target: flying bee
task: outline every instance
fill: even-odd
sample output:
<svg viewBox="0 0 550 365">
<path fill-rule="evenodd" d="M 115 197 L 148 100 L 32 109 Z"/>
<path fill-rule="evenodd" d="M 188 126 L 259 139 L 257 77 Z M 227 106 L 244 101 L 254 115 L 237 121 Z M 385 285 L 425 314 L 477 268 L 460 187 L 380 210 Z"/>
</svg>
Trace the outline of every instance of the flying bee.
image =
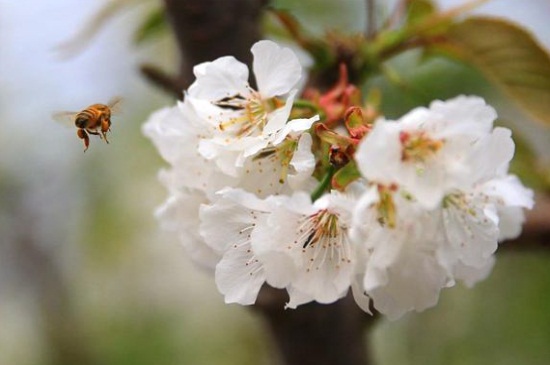
<svg viewBox="0 0 550 365">
<path fill-rule="evenodd" d="M 58 112 L 53 114 L 53 119 L 64 124 L 74 124 L 77 129 L 77 136 L 84 141 L 85 151 L 89 148 L 89 134 L 96 135 L 108 143 L 107 134 L 111 129 L 111 115 L 117 113 L 122 99 L 119 97 L 114 97 L 106 104 L 95 104 L 91 105 L 79 112 L 72 112 L 66 111 Z"/>
</svg>

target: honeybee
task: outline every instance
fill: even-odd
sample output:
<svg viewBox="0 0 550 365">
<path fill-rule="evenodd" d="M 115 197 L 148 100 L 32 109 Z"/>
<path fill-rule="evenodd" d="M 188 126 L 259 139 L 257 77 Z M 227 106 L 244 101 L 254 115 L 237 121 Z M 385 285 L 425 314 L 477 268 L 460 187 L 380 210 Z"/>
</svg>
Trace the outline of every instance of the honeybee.
<svg viewBox="0 0 550 365">
<path fill-rule="evenodd" d="M 95 104 L 91 105 L 79 112 L 64 111 L 55 113 L 52 115 L 53 119 L 64 124 L 74 124 L 77 129 L 77 136 L 84 141 L 84 151 L 85 153 L 89 146 L 89 134 L 96 135 L 108 143 L 107 134 L 111 129 L 111 114 L 117 114 L 122 98 L 118 97 L 114 97 L 106 104 Z"/>
</svg>

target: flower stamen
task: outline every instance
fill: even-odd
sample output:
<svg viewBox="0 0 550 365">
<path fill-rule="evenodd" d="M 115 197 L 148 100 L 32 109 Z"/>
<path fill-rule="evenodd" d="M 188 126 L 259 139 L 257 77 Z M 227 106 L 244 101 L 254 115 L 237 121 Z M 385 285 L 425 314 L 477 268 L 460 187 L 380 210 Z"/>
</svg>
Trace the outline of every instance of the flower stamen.
<svg viewBox="0 0 550 365">
<path fill-rule="evenodd" d="M 432 139 L 426 136 L 422 131 L 414 134 L 402 131 L 399 136 L 402 147 L 401 161 L 411 161 L 416 163 L 420 163 L 424 162 L 442 148 L 444 144 L 444 140 Z"/>
<path fill-rule="evenodd" d="M 305 272 L 309 272 L 313 269 L 318 270 L 322 266 L 328 262 L 333 265 L 335 269 L 339 269 L 342 264 L 347 264 L 351 263 L 351 250 L 347 234 L 347 227 L 342 226 L 338 215 L 325 209 L 312 215 L 303 217 L 299 230 L 300 234 L 296 243 L 302 247 L 302 252 L 308 256 L 308 266 Z"/>
<path fill-rule="evenodd" d="M 258 92 L 251 90 L 250 96 L 246 97 L 238 94 L 227 96 L 212 103 L 222 109 L 226 109 L 237 113 L 237 115 L 219 123 L 218 128 L 222 131 L 227 131 L 233 126 L 240 126 L 232 131 L 236 137 L 251 136 L 261 133 L 268 120 L 267 118 L 269 113 L 283 105 L 279 100 L 275 98 L 264 100 Z"/>
</svg>

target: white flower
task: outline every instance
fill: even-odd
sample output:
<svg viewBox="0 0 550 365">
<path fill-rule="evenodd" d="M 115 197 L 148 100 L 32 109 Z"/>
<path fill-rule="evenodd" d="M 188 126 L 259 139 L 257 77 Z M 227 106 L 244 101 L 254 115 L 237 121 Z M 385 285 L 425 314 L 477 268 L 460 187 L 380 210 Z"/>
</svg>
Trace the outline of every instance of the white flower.
<svg viewBox="0 0 550 365">
<path fill-rule="evenodd" d="M 418 204 L 391 187 L 374 186 L 364 192 L 357 205 L 353 217 L 352 236 L 355 244 L 364 246 L 365 264 L 363 290 L 372 299 L 375 309 L 393 319 L 397 319 L 407 312 L 412 310 L 421 311 L 437 304 L 440 290 L 451 282 L 447 269 L 440 263 L 436 254 L 437 248 L 441 241 L 440 230 L 440 223 L 435 216 L 431 214 Z"/>
<path fill-rule="evenodd" d="M 156 210 L 155 214 L 164 229 L 176 233 L 181 243 L 193 261 L 201 267 L 209 269 L 213 269 L 221 256 L 211 248 L 205 244 L 199 233 L 199 218 L 198 214 L 200 205 L 208 201 L 204 193 L 195 189 L 172 189 L 174 176 L 173 171 L 162 170 L 159 177 L 161 181 L 168 187 L 170 194 L 166 201 Z"/>
<path fill-rule="evenodd" d="M 195 67 L 194 72 L 197 79 L 189 88 L 186 98 L 194 107 L 205 126 L 205 132 L 201 138 L 199 152 L 207 159 L 215 160 L 219 167 L 226 173 L 237 176 L 246 158 L 255 154 L 269 145 L 278 145 L 290 132 L 308 130 L 312 123 L 318 120 L 318 116 L 307 119 L 288 120 L 296 92 L 295 88 L 301 77 L 302 70 L 296 55 L 289 49 L 279 47 L 276 43 L 269 41 L 259 41 L 252 47 L 254 76 L 258 85 L 257 92 L 248 85 L 248 70 L 246 66 L 232 57 L 223 57 L 211 62 L 206 62 Z"/>
<path fill-rule="evenodd" d="M 534 194 L 532 190 L 525 187 L 515 175 L 507 175 L 486 182 L 483 187 L 483 191 L 496 206 L 497 215 L 499 216 L 499 241 L 517 238 L 521 232 L 522 225 L 525 219 L 524 214 L 524 209 L 532 209 L 534 205 Z"/>
<path fill-rule="evenodd" d="M 497 248 L 499 239 L 519 234 L 523 216 L 522 208 L 531 208 L 533 203 L 531 191 L 522 186 L 516 177 L 507 175 L 508 164 L 513 155 L 514 147 L 510 131 L 504 128 L 496 128 L 477 137 L 468 148 L 463 162 L 470 161 L 469 182 L 442 190 L 438 194 L 446 192 L 439 202 L 424 204 L 425 195 L 401 180 L 389 185 L 375 184 L 363 193 L 356 207 L 351 231 L 354 242 L 365 247 L 365 276 L 363 286 L 365 293 L 372 298 L 375 308 L 390 318 L 397 318 L 411 310 L 421 311 L 436 304 L 441 289 L 454 285 L 455 281 L 459 280 L 470 286 L 488 276 L 494 263 L 493 255 Z M 378 181 L 393 181 L 379 176 Z M 375 140 L 377 144 L 383 145 L 385 140 Z M 418 195 L 408 194 L 415 191 Z M 359 158 L 359 163 L 366 163 Z"/>
<path fill-rule="evenodd" d="M 315 166 L 315 158 L 311 150 L 312 142 L 312 136 L 308 133 L 303 133 L 298 140 L 293 138 L 289 138 L 275 147 L 264 149 L 260 153 L 245 160 L 242 173 L 236 186 L 253 193 L 262 198 L 272 195 L 286 194 L 290 194 L 294 191 L 303 190 L 309 191 L 318 183 L 312 176 Z"/>
<path fill-rule="evenodd" d="M 354 199 L 349 196 L 333 192 L 312 203 L 308 194 L 298 192 L 288 199 L 280 200 L 263 223 L 255 229 L 252 235 L 252 246 L 255 253 L 264 265 L 266 280 L 272 286 L 281 288 L 287 287 L 290 296 L 289 307 L 293 308 L 300 304 L 314 300 L 321 303 L 332 303 L 347 293 L 355 274 L 355 249 L 350 242 L 348 231 Z"/>
<path fill-rule="evenodd" d="M 179 102 L 176 106 L 162 109 L 153 113 L 143 127 L 143 133 L 152 140 L 161 155 L 172 167 L 170 188 L 177 190 L 182 187 L 201 190 L 211 197 L 217 191 L 227 186 L 234 186 L 238 180 L 225 174 L 213 162 L 206 159 L 198 153 L 198 149 L 202 126 L 191 105 L 187 102 Z"/>
<path fill-rule="evenodd" d="M 471 188 L 457 189 L 445 197 L 441 208 L 445 240 L 440 250 L 441 260 L 455 273 L 458 267 L 461 273 L 466 273 L 469 267 L 473 272 L 468 277 L 468 283 L 473 284 L 477 272 L 482 280 L 486 275 L 486 267 L 492 267 L 493 260 L 492 255 L 497 249 L 499 240 L 515 237 L 519 234 L 523 220 L 523 208 L 531 209 L 533 204 L 532 192 L 524 187 L 515 176 L 506 175 L 508 164 L 513 154 L 514 146 L 509 129 L 497 128 L 492 133 L 477 144 L 475 152 L 478 157 L 474 165 L 478 180 Z"/>
<path fill-rule="evenodd" d="M 415 108 L 396 122 L 379 120 L 360 146 L 355 156 L 361 173 L 368 179 L 385 185 L 396 184 L 411 194 L 423 205 L 430 209 L 440 204 L 443 196 L 454 189 L 471 186 L 477 178 L 473 163 L 478 156 L 473 153 L 479 140 L 490 133 L 493 121 L 496 117 L 495 111 L 480 98 L 462 96 L 445 102 L 435 101 L 428 108 Z"/>
<path fill-rule="evenodd" d="M 216 283 L 220 292 L 224 295 L 226 303 L 238 303 L 246 305 L 253 304 L 261 287 L 265 281 L 265 274 L 262 263 L 258 259 L 251 247 L 251 235 L 256 226 L 261 224 L 270 208 L 271 201 L 258 199 L 255 195 L 243 191 L 239 189 L 226 189 L 219 193 L 219 199 L 211 205 L 203 205 L 200 209 L 200 232 L 206 243 L 223 258 L 216 265 L 215 275 Z"/>
</svg>

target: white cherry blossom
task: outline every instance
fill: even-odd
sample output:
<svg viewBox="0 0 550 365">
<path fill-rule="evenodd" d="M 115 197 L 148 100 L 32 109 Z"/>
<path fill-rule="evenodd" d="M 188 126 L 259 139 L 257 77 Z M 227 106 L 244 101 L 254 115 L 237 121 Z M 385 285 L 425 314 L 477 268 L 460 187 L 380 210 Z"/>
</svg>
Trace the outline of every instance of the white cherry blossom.
<svg viewBox="0 0 550 365">
<path fill-rule="evenodd" d="M 171 186 L 176 189 L 182 187 L 201 190 L 211 197 L 215 192 L 227 186 L 234 186 L 238 180 L 222 172 L 215 163 L 206 159 L 197 152 L 201 136 L 204 131 L 191 105 L 187 102 L 178 102 L 176 106 L 159 110 L 151 115 L 143 127 L 143 133 L 152 140 L 162 156 L 172 167 Z"/>
<path fill-rule="evenodd" d="M 254 255 L 251 245 L 251 235 L 254 228 L 263 217 L 268 209 L 267 202 L 260 200 L 254 195 L 241 190 L 229 189 L 219 193 L 220 197 L 214 204 L 204 205 L 200 208 L 200 232 L 206 243 L 210 247 L 222 257 L 216 266 L 215 275 L 216 283 L 220 292 L 224 295 L 226 303 L 238 303 L 246 305 L 253 304 L 261 287 L 265 281 L 265 275 L 262 265 Z"/>
<path fill-rule="evenodd" d="M 439 261 L 436 252 L 441 241 L 440 222 L 420 205 L 392 187 L 373 186 L 366 190 L 357 203 L 353 218 L 352 237 L 355 243 L 364 247 L 365 268 L 363 282 L 363 290 L 373 301 L 374 308 L 391 319 L 395 319 L 412 310 L 421 311 L 433 306 L 437 303 L 440 290 L 452 282 L 447 270 Z"/>
<path fill-rule="evenodd" d="M 454 189 L 471 186 L 477 177 L 472 162 L 477 156 L 473 154 L 476 143 L 491 131 L 496 112 L 480 98 L 461 96 L 445 102 L 437 101 L 431 103 L 430 108 L 416 108 L 395 122 L 383 120 L 377 121 L 373 129 L 361 144 L 355 156 L 362 174 L 368 179 L 385 185 L 397 184 L 418 199 L 419 203 L 430 209 L 439 205 L 443 196 Z"/>
<path fill-rule="evenodd" d="M 208 201 L 204 192 L 194 189 L 172 189 L 174 176 L 173 171 L 166 170 L 162 170 L 159 177 L 161 181 L 167 187 L 170 192 L 169 196 L 161 206 L 157 208 L 155 214 L 164 229 L 168 231 L 176 233 L 180 242 L 194 262 L 200 267 L 212 270 L 219 260 L 221 256 L 210 247 L 206 245 L 199 233 L 199 220 L 198 213 L 200 205 Z"/>
<path fill-rule="evenodd" d="M 349 195 L 333 192 L 312 203 L 308 194 L 298 193 L 287 199 L 280 201 L 267 217 L 264 223 L 256 228 L 252 235 L 252 245 L 255 253 L 264 264 L 267 282 L 274 287 L 287 287 L 290 296 L 289 307 L 293 308 L 298 305 L 313 300 L 322 303 L 332 303 L 347 293 L 355 274 L 356 257 L 354 248 L 350 241 L 348 231 L 354 199 Z"/>
<path fill-rule="evenodd" d="M 510 131 L 504 128 L 495 128 L 479 135 L 471 144 L 464 160 L 470 163 L 468 182 L 445 189 L 446 193 L 433 203 L 427 204 L 422 200 L 423 194 L 395 174 L 388 173 L 387 177 L 380 177 L 378 181 L 392 181 L 390 185 L 375 183 L 362 196 L 357 204 L 352 227 L 352 236 L 355 242 L 366 246 L 364 292 L 373 299 L 374 307 L 391 318 L 397 318 L 411 310 L 420 311 L 436 304 L 441 289 L 453 285 L 458 280 L 470 286 L 488 276 L 494 263 L 494 255 L 500 238 L 517 236 L 523 219 L 523 208 L 530 209 L 533 204 L 531 191 L 523 186 L 516 177 L 507 174 L 508 165 L 513 155 L 514 147 Z M 366 159 L 358 158 L 359 167 L 362 172 L 373 166 L 366 167 Z M 383 140 L 372 142 L 381 144 Z"/>
<path fill-rule="evenodd" d="M 513 155 L 514 146 L 509 129 L 496 128 L 493 132 L 479 142 L 474 150 L 478 157 L 474 164 L 476 175 L 478 179 L 471 188 L 457 189 L 445 197 L 441 208 L 445 240 L 440 251 L 443 260 L 449 266 L 451 271 L 456 271 L 455 267 L 459 267 L 462 274 L 470 267 L 473 271 L 468 280 L 471 284 L 478 272 L 481 280 L 485 275 L 484 268 L 492 266 L 493 260 L 492 256 L 498 247 L 498 241 L 504 238 L 512 238 L 518 234 L 523 220 L 523 208 L 531 209 L 533 205 L 532 192 L 524 187 L 514 175 L 506 175 L 509 162 Z"/>
<path fill-rule="evenodd" d="M 246 66 L 232 57 L 223 57 L 211 62 L 206 62 L 195 67 L 194 72 L 197 79 L 189 88 L 186 98 L 193 105 L 208 131 L 201 139 L 199 151 L 205 158 L 215 161 L 224 172 L 235 176 L 247 157 L 254 155 L 264 148 L 280 143 L 292 131 L 303 131 L 309 129 L 312 123 L 318 120 L 318 115 L 312 118 L 289 120 L 290 113 L 297 90 L 295 88 L 302 77 L 302 70 L 297 57 L 290 49 L 281 47 L 271 41 L 259 41 L 252 47 L 254 75 L 259 89 L 255 91 L 248 83 L 248 70 Z"/>
</svg>

